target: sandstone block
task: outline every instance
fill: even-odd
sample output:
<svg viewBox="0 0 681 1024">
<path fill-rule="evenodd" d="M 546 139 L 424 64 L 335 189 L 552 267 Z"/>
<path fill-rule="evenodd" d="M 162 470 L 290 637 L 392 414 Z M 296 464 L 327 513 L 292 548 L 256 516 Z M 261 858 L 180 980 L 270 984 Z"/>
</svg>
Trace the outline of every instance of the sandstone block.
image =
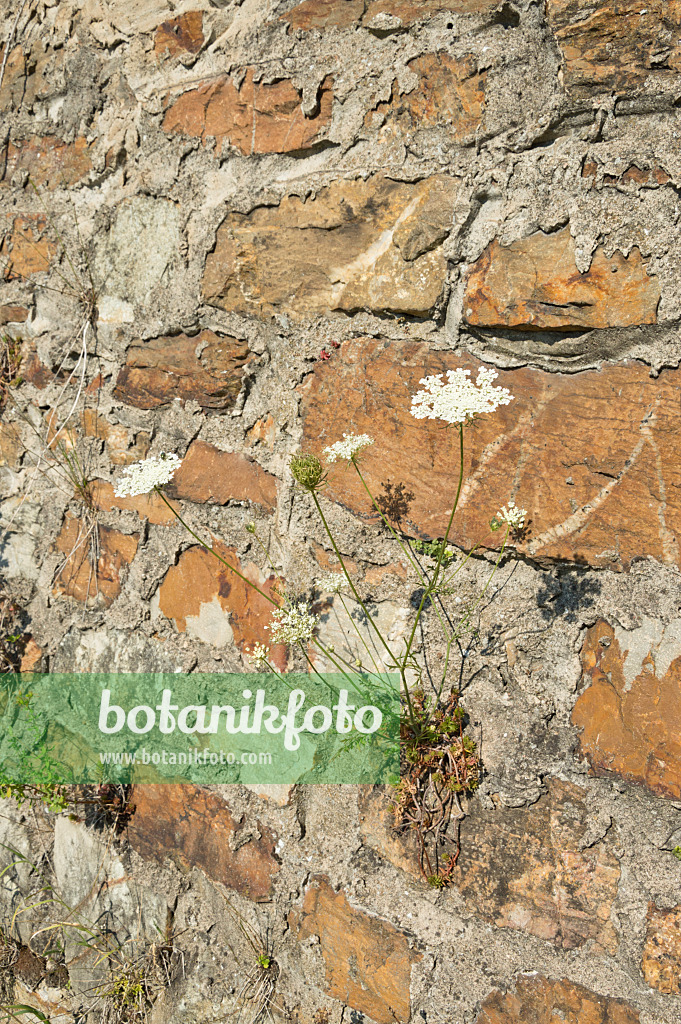
<svg viewBox="0 0 681 1024">
<path fill-rule="evenodd" d="M 568 980 L 551 980 L 536 974 L 532 976 L 517 976 L 515 990 L 503 994 L 498 991 L 492 992 L 484 1002 L 475 1024 L 552 1024 L 559 1020 L 565 1024 L 639 1024 L 639 1014 L 630 1004 L 620 999 L 600 995 Z"/>
<path fill-rule="evenodd" d="M 554 778 L 549 783 L 549 793 L 532 806 L 524 808 L 499 808 L 491 816 L 474 805 L 461 830 L 461 853 L 452 880 L 464 896 L 470 911 L 499 927 L 523 931 L 551 942 L 559 948 L 573 949 L 592 939 L 605 951 L 613 953 L 616 948 L 616 937 L 609 915 L 618 890 L 620 868 L 607 838 L 581 851 L 580 842 L 585 833 L 587 812 L 584 789 Z"/>
<path fill-rule="evenodd" d="M 229 807 L 218 793 L 192 785 L 141 785 L 134 788 L 131 800 L 136 808 L 127 833 L 133 849 L 143 857 L 162 863 L 168 857 L 185 873 L 197 866 L 210 878 L 257 902 L 268 899 L 279 864 L 274 853 L 276 838 L 270 830 L 258 821 L 235 821 Z M 238 842 L 240 832 L 245 828 L 251 830 L 254 823 L 260 836 L 258 840 L 252 835 L 245 841 Z"/>
<path fill-rule="evenodd" d="M 85 522 L 67 514 L 61 531 L 56 541 L 56 548 L 65 555 L 65 563 L 56 580 L 54 593 L 68 595 L 82 602 L 97 598 L 104 607 L 110 606 L 121 590 L 120 574 L 132 561 L 137 550 L 139 534 L 127 535 L 98 524 L 92 532 Z"/>
<path fill-rule="evenodd" d="M 10 281 L 17 278 L 26 278 L 33 274 L 47 271 L 51 260 L 56 251 L 56 245 L 44 236 L 47 223 L 45 218 L 39 215 L 26 215 L 14 217 L 9 229 L 0 245 L 0 266 L 5 280 Z"/>
<path fill-rule="evenodd" d="M 247 500 L 260 505 L 268 511 L 273 511 L 276 503 L 277 493 L 276 477 L 264 470 L 252 459 L 237 453 L 224 452 L 200 440 L 192 443 L 179 469 L 175 474 L 167 492 L 175 497 L 197 502 L 209 502 L 223 505 L 232 500 Z"/>
<path fill-rule="evenodd" d="M 175 566 L 170 568 L 158 591 L 159 612 L 174 621 L 177 629 L 213 645 L 222 646 L 233 643 L 243 652 L 249 651 L 256 642 L 268 644 L 268 634 L 264 627 L 269 624 L 274 605 L 255 591 L 203 548 L 195 546 L 184 551 Z M 275 595 L 278 581 L 274 576 L 265 577 L 254 563 L 242 564 L 234 549 L 215 541 L 213 549 L 268 595 Z M 269 658 L 275 666 L 283 671 L 287 662 L 287 651 L 285 645 L 272 645 Z"/>
<path fill-rule="evenodd" d="M 60 139 L 52 136 L 36 137 L 9 143 L 6 152 L 6 165 L 3 184 L 8 184 L 13 174 L 22 169 L 28 172 L 33 183 L 37 186 L 44 186 L 51 190 L 60 187 L 68 187 L 79 181 L 89 173 L 92 169 L 87 140 L 81 136 L 72 143 L 67 143 Z"/>
<path fill-rule="evenodd" d="M 515 400 L 492 415 L 481 416 L 465 429 L 464 485 L 450 540 L 469 550 L 476 542 L 491 548 L 501 537 L 489 530 L 489 521 L 510 497 L 530 513 L 529 535 L 516 546 L 535 557 L 558 558 L 590 565 L 626 569 L 632 558 L 647 554 L 665 563 L 680 564 L 681 512 L 681 474 L 677 454 L 679 423 L 679 370 L 666 370 L 652 380 L 647 367 L 634 361 L 573 374 L 548 373 L 527 367 L 500 373 L 496 383 L 509 389 Z M 345 342 L 331 362 L 319 362 L 300 390 L 305 445 L 317 454 L 347 432 L 366 433 L 377 440 L 362 456 L 363 473 L 373 494 L 381 494 L 384 482 L 401 483 L 416 495 L 404 520 L 413 536 L 443 537 L 457 486 L 459 464 L 457 432 L 440 421 L 416 420 L 410 414 L 411 396 L 419 390 L 421 377 L 460 367 L 470 369 L 474 380 L 480 363 L 448 353 L 432 351 L 427 344 L 360 338 Z M 332 466 L 326 495 L 359 515 L 376 520 L 355 470 Z"/>
<path fill-rule="evenodd" d="M 494 9 L 498 4 L 498 0 L 304 0 L 289 11 L 279 17 L 293 29 L 325 31 L 332 28 L 344 29 L 352 27 L 360 22 L 364 25 L 381 27 L 381 18 L 400 19 L 396 22 L 398 28 L 407 28 L 416 21 L 423 20 L 443 12 L 455 14 L 479 14 Z"/>
<path fill-rule="evenodd" d="M 390 101 L 379 103 L 366 117 L 365 122 L 369 127 L 383 118 L 394 123 L 403 131 L 444 126 L 457 141 L 472 134 L 481 123 L 485 107 L 485 92 L 486 72 L 478 73 L 476 60 L 470 55 L 458 60 L 443 52 L 424 54 L 409 62 L 408 66 L 419 78 L 418 84 L 410 93 L 401 93 L 395 80 Z"/>
<path fill-rule="evenodd" d="M 642 971 L 647 984 L 665 994 L 681 995 L 681 905 L 667 910 L 660 909 L 651 903 L 648 909 L 647 920 L 647 930 L 642 962 Z"/>
<path fill-rule="evenodd" d="M 133 345 L 128 351 L 125 365 L 119 374 L 114 393 L 116 397 L 130 405 L 145 409 L 155 408 L 168 404 L 178 397 L 184 400 L 194 399 L 205 409 L 224 411 L 233 407 L 241 387 L 242 371 L 248 357 L 247 343 L 234 338 L 218 336 L 209 330 L 205 330 L 193 338 L 183 334 L 173 337 L 161 337 Z"/>
<path fill-rule="evenodd" d="M 634 247 L 626 258 L 618 251 L 607 258 L 602 247 L 597 248 L 588 271 L 582 274 L 576 269 L 574 243 L 568 226 L 563 230 L 549 234 L 539 232 L 504 247 L 495 239 L 467 273 L 464 300 L 464 320 L 473 326 L 554 330 L 579 330 L 656 323 L 660 289 L 657 278 L 649 276 L 639 250 Z"/>
<path fill-rule="evenodd" d="M 333 99 L 333 79 L 327 75 L 320 88 L 317 113 L 307 118 L 302 111 L 302 95 L 288 78 L 269 84 L 254 81 L 254 69 L 250 69 L 238 90 L 229 77 L 206 83 L 181 95 L 167 110 L 163 124 L 164 130 L 201 138 L 205 143 L 208 137 L 215 137 L 218 152 L 226 141 L 245 155 L 295 152 L 309 149 L 320 142 L 322 130 L 330 124 Z"/>
<path fill-rule="evenodd" d="M 205 301 L 229 311 L 265 316 L 281 311 L 294 315 L 317 315 L 333 310 L 352 312 L 368 307 L 373 310 L 427 316 L 441 297 L 447 276 L 447 265 L 440 246 L 452 227 L 452 211 L 458 185 L 455 179 L 440 175 L 411 184 L 376 175 L 365 181 L 336 181 L 305 202 L 291 195 L 275 207 L 260 206 L 248 214 L 229 213 L 217 231 L 215 250 L 207 257 L 203 286 Z"/>
<path fill-rule="evenodd" d="M 671 75 L 681 70 L 681 45 L 678 40 L 681 23 L 681 0 L 652 0 L 643 4 L 635 0 L 599 0 L 595 4 L 589 0 L 546 0 L 548 21 L 563 55 L 563 81 L 567 90 L 577 96 L 598 92 L 623 92 L 640 88 L 653 70 Z"/>
<path fill-rule="evenodd" d="M 300 942 L 313 935 L 318 936 L 326 973 L 327 990 L 330 996 L 367 1015 L 378 1024 L 392 1024 L 396 1021 L 408 1021 L 410 1017 L 410 987 L 411 967 L 421 956 L 410 950 L 407 938 L 392 925 L 352 907 L 341 889 L 337 894 L 326 879 L 321 877 L 306 891 L 301 912 L 291 912 L 290 923 Z"/>
<path fill-rule="evenodd" d="M 175 56 L 181 52 L 197 53 L 203 44 L 204 38 L 202 27 L 203 23 L 203 12 L 198 10 L 187 12 L 177 17 L 164 22 L 157 27 L 154 39 L 154 53 L 161 55 Z"/>
<path fill-rule="evenodd" d="M 676 799 L 681 798 L 681 743 L 677 724 L 681 715 L 681 658 L 678 654 L 681 635 L 681 621 L 677 620 L 661 637 L 645 637 L 631 634 L 630 649 L 624 649 L 626 637 L 618 639 L 613 628 L 603 620 L 599 620 L 587 633 L 581 656 L 586 687 L 575 702 L 571 722 L 580 729 L 579 755 L 587 758 L 595 773 L 613 772 L 630 782 L 642 783 L 658 794 Z"/>
<path fill-rule="evenodd" d="M 112 483 L 101 480 L 94 480 L 90 486 L 90 490 L 95 506 L 104 511 L 110 511 L 115 508 L 135 511 L 140 517 L 155 525 L 168 525 L 177 521 L 171 510 L 167 506 L 160 495 L 154 493 L 122 498 L 116 497 Z M 172 505 L 180 511 L 179 507 L 171 501 Z"/>
</svg>

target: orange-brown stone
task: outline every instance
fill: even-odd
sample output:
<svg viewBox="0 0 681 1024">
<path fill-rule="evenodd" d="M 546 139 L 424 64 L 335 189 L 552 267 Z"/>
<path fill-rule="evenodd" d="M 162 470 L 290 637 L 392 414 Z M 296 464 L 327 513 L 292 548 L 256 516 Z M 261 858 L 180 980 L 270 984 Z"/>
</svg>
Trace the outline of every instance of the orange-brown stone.
<svg viewBox="0 0 681 1024">
<path fill-rule="evenodd" d="M 447 263 L 440 245 L 451 231 L 458 180 L 440 174 L 415 183 L 397 182 L 378 174 L 365 180 L 338 180 L 305 201 L 295 196 L 285 197 L 277 207 L 259 206 L 249 214 L 229 213 L 218 230 L 215 249 L 207 258 L 202 289 L 207 302 L 229 311 L 265 316 L 281 311 L 294 315 L 319 315 L 335 309 L 351 312 L 365 308 L 427 316 L 442 295 L 447 276 Z"/>
<path fill-rule="evenodd" d="M 87 140 L 83 137 L 78 137 L 72 144 L 55 137 L 32 137 L 25 140 L 9 143 L 5 156 L 5 170 L 4 179 L 7 183 L 16 171 L 23 169 L 29 172 L 31 180 L 36 186 L 44 186 L 51 190 L 61 186 L 67 187 L 76 183 L 91 171 L 92 167 Z"/>
<path fill-rule="evenodd" d="M 176 565 L 170 568 L 158 592 L 159 609 L 168 618 L 172 619 L 180 632 L 189 632 L 206 642 L 222 645 L 231 640 L 243 654 L 249 652 L 257 642 L 269 645 L 267 629 L 275 606 L 207 551 L 197 545 L 189 548 L 182 553 Z M 213 545 L 215 551 L 266 595 L 270 595 L 276 600 L 277 577 L 263 575 L 253 562 L 242 564 L 234 549 L 216 541 Z M 285 645 L 273 645 L 270 650 L 270 661 L 283 672 L 287 663 L 287 651 Z"/>
<path fill-rule="evenodd" d="M 616 948 L 616 936 L 609 918 L 613 903 L 617 896 L 620 868 L 607 838 L 581 850 L 581 841 L 585 834 L 587 813 L 584 789 L 553 778 L 548 785 L 548 793 L 532 806 L 524 808 L 499 808 L 491 815 L 474 805 L 461 830 L 461 852 L 452 881 L 462 893 L 471 912 L 500 927 L 523 931 L 551 942 L 559 948 L 573 949 L 592 939 L 602 950 L 613 953 Z"/>
<path fill-rule="evenodd" d="M 348 28 L 356 24 L 364 13 L 365 5 L 365 0 L 304 0 L 289 11 L 280 16 L 280 20 L 287 22 L 291 29 L 299 29 L 303 31 L 308 31 L 312 29 L 323 31 L 333 28 L 343 29 Z"/>
<path fill-rule="evenodd" d="M 681 995 L 681 905 L 667 910 L 659 909 L 653 902 L 648 907 L 646 940 L 644 947 L 642 961 L 642 973 L 647 984 L 665 994 Z"/>
<path fill-rule="evenodd" d="M 546 10 L 549 24 L 555 35 L 563 56 L 562 78 L 567 90 L 576 95 L 587 95 L 596 91 L 623 92 L 641 87 L 653 71 L 671 77 L 681 69 L 681 46 L 679 42 L 679 30 L 681 26 L 681 0 L 650 0 L 643 4 L 635 0 L 546 0 Z"/>
<path fill-rule="evenodd" d="M 478 73 L 476 60 L 470 55 L 456 59 L 443 52 L 424 54 L 409 62 L 408 66 L 419 78 L 418 84 L 411 92 L 401 94 L 396 80 L 393 85 L 390 101 L 380 103 L 367 116 L 365 123 L 370 126 L 383 118 L 396 123 L 402 130 L 426 128 L 444 125 L 455 139 L 460 140 L 473 133 L 481 123 L 485 107 L 485 92 L 486 72 Z"/>
<path fill-rule="evenodd" d="M 0 264 L 5 281 L 24 278 L 36 273 L 48 270 L 51 258 L 56 253 L 56 246 L 43 235 L 47 224 L 46 219 L 38 214 L 15 217 L 10 229 L 0 244 Z"/>
<path fill-rule="evenodd" d="M 175 56 L 179 53 L 186 52 L 194 54 L 199 51 L 204 41 L 203 28 L 203 11 L 189 11 L 182 15 L 164 22 L 157 27 L 154 40 L 154 52 L 159 55 Z"/>
<path fill-rule="evenodd" d="M 443 12 L 455 14 L 480 14 L 498 7 L 498 0 L 304 0 L 289 11 L 279 17 L 293 29 L 326 31 L 331 28 L 345 29 L 354 26 L 361 20 L 362 24 L 373 26 L 374 20 L 378 17 L 377 27 L 381 24 L 380 15 L 386 15 L 401 22 L 401 27 L 407 28 L 416 21 L 426 19 Z"/>
<path fill-rule="evenodd" d="M 666 184 L 671 180 L 671 176 L 661 167 L 657 165 L 646 168 L 641 168 L 636 164 L 632 163 L 620 174 L 604 173 L 602 179 L 603 185 L 615 186 L 620 185 L 629 185 L 652 188 Z M 599 164 L 594 160 L 586 160 L 583 166 L 581 174 L 582 178 L 589 178 L 596 179 L 599 171 Z"/>
<path fill-rule="evenodd" d="M 61 531 L 56 541 L 56 547 L 66 557 L 56 579 L 54 593 L 68 595 L 82 602 L 96 598 L 105 607 L 109 607 L 121 591 L 120 572 L 131 563 L 137 550 L 139 534 L 125 535 L 115 530 L 96 524 L 93 528 L 87 523 L 67 514 Z"/>
<path fill-rule="evenodd" d="M 417 21 L 426 19 L 443 12 L 455 14 L 481 14 L 492 10 L 498 7 L 498 0 L 369 0 L 362 24 L 372 24 L 378 15 L 388 15 L 401 21 L 403 27 L 407 27 Z"/>
<path fill-rule="evenodd" d="M 215 138 L 218 152 L 226 141 L 245 155 L 294 152 L 309 149 L 320 141 L 322 130 L 330 124 L 333 98 L 332 79 L 327 76 L 320 87 L 317 112 L 308 118 L 303 114 L 302 95 L 288 78 L 269 84 L 254 81 L 254 70 L 250 68 L 239 90 L 228 77 L 204 84 L 181 95 L 167 110 L 163 123 L 164 130 L 202 138 L 205 142 L 209 136 Z"/>
<path fill-rule="evenodd" d="M 144 459 L 148 451 L 150 443 L 150 436 L 148 432 L 141 431 L 136 434 L 134 441 L 129 430 L 121 424 L 112 424 L 103 416 L 92 409 L 85 409 L 82 418 L 84 436 L 98 438 L 105 442 L 110 461 L 114 465 L 128 465 Z"/>
<path fill-rule="evenodd" d="M 250 354 L 246 342 L 226 336 L 219 336 L 209 330 L 203 330 L 196 336 L 190 337 L 183 334 L 173 337 L 161 337 L 135 344 L 128 350 L 125 365 L 119 374 L 114 393 L 118 399 L 143 409 L 149 409 L 168 404 L 176 398 L 196 401 L 205 409 L 224 411 L 233 407 L 240 390 L 243 368 Z"/>
<path fill-rule="evenodd" d="M 13 468 L 17 467 L 20 457 L 23 452 L 23 446 L 20 435 L 12 424 L 0 424 L 0 466 L 8 466 Z"/>
<path fill-rule="evenodd" d="M 653 380 L 646 365 L 630 362 L 572 374 L 549 373 L 528 367 L 500 372 L 496 384 L 508 388 L 515 400 L 492 415 L 481 416 L 465 429 L 464 486 L 450 537 L 454 543 L 469 550 L 476 543 L 491 547 L 500 543 L 500 533 L 491 533 L 488 522 L 510 497 L 529 512 L 529 533 L 516 546 L 530 555 L 625 569 L 634 557 L 648 555 L 666 563 L 681 564 L 681 471 L 677 449 L 681 420 L 678 398 L 681 371 L 665 370 Z M 458 432 L 439 421 L 413 419 L 409 405 L 422 377 L 457 368 L 470 368 L 474 381 L 479 362 L 432 349 L 428 344 L 360 338 L 345 342 L 331 362 L 319 362 L 300 389 L 305 447 L 318 454 L 346 432 L 369 435 L 378 439 L 362 456 L 363 472 L 373 494 L 380 494 L 384 482 L 402 483 L 415 494 L 404 527 L 415 536 L 443 537 L 457 486 L 459 469 Z M 326 495 L 356 513 L 376 520 L 355 470 L 332 466 Z"/>
<path fill-rule="evenodd" d="M 20 663 L 20 672 L 24 673 L 40 671 L 42 665 L 44 654 L 43 650 L 38 646 L 34 639 L 30 636 L 24 648 Z"/>
<path fill-rule="evenodd" d="M 136 807 L 127 834 L 132 847 L 142 857 L 162 863 L 168 858 L 184 873 L 197 866 L 210 878 L 257 902 L 269 899 L 273 878 L 279 870 L 279 863 L 274 852 L 276 838 L 270 830 L 256 819 L 236 820 L 223 798 L 216 792 L 190 785 L 139 785 L 134 788 L 130 802 Z M 239 842 L 240 833 L 247 828 L 247 840 Z"/>
<path fill-rule="evenodd" d="M 681 712 L 681 656 L 675 658 L 676 635 L 672 629 L 666 657 L 659 637 L 650 637 L 649 643 L 637 651 L 623 650 L 625 639 L 620 643 L 613 628 L 600 619 L 587 633 L 581 655 L 586 687 L 576 701 L 570 721 L 580 729 L 579 754 L 587 758 L 595 773 L 614 772 L 629 781 L 644 784 L 656 793 L 676 799 L 681 798 L 681 741 L 678 728 Z M 656 659 L 662 664 L 662 671 L 656 668 Z"/>
<path fill-rule="evenodd" d="M 420 869 L 420 853 L 419 844 L 415 833 L 395 830 L 395 816 L 392 810 L 394 791 L 390 786 L 360 786 L 358 803 L 360 831 L 364 845 L 394 866 L 420 880 L 424 879 Z"/>
<path fill-rule="evenodd" d="M 505 993 L 495 990 L 485 999 L 475 1024 L 555 1024 L 559 1021 L 563 1024 L 639 1024 L 639 1015 L 632 1005 L 621 999 L 600 995 L 568 980 L 553 980 L 535 974 L 528 976 L 517 976 L 514 990 Z"/>
<path fill-rule="evenodd" d="M 422 957 L 410 950 L 406 937 L 391 924 L 353 908 L 342 890 L 336 893 L 326 878 L 320 877 L 306 892 L 301 911 L 290 914 L 290 923 L 300 942 L 314 935 L 319 938 L 319 946 L 325 966 L 328 994 L 380 1024 L 390 1024 L 409 1020 L 411 965 Z"/>
<path fill-rule="evenodd" d="M 95 507 L 103 511 L 110 511 L 115 508 L 135 511 L 141 519 L 145 519 L 150 523 L 156 525 L 168 525 L 178 521 L 161 496 L 156 493 L 146 494 L 123 498 L 114 496 L 114 486 L 107 481 L 95 480 L 90 485 L 90 492 Z M 170 504 L 180 512 L 179 506 L 170 500 Z"/>
<path fill-rule="evenodd" d="M 175 497 L 199 503 L 208 502 L 224 505 L 231 500 L 250 501 L 260 505 L 268 511 L 273 511 L 276 503 L 277 493 L 276 477 L 264 470 L 255 460 L 237 453 L 221 451 L 214 446 L 197 440 L 190 447 L 180 467 L 176 472 L 167 491 Z"/>
<path fill-rule="evenodd" d="M 567 227 L 550 235 L 539 232 L 505 246 L 494 240 L 467 273 L 463 304 L 465 321 L 473 326 L 554 330 L 578 330 L 656 323 L 660 293 L 658 278 L 649 276 L 639 250 L 635 246 L 625 258 L 618 250 L 609 258 L 601 247 L 596 248 L 589 271 L 580 274 L 575 264 L 574 241 Z"/>
<path fill-rule="evenodd" d="M 14 323 L 25 322 L 28 317 L 28 310 L 23 306 L 11 304 L 0 305 L 0 325 L 4 325 L 8 323 Z"/>
<path fill-rule="evenodd" d="M 24 93 L 26 82 L 26 62 L 21 45 L 17 45 L 10 51 L 5 67 L 5 72 L 0 89 L 0 110 L 6 110 L 11 107 L 18 108 Z M 4 58 L 4 45 L 0 50 L 0 66 Z"/>
</svg>

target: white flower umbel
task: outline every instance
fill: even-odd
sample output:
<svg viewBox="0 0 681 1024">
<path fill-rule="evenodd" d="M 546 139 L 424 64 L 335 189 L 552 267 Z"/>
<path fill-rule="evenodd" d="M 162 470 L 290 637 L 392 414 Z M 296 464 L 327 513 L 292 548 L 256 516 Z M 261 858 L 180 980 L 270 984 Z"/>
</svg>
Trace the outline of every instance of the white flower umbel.
<svg viewBox="0 0 681 1024">
<path fill-rule="evenodd" d="M 509 501 L 508 506 L 504 506 L 497 514 L 497 519 L 508 524 L 514 532 L 519 532 L 522 530 L 525 524 L 525 518 L 527 514 L 527 510 L 518 508 L 513 501 Z"/>
<path fill-rule="evenodd" d="M 319 621 L 318 616 L 311 614 L 305 603 L 301 603 L 288 609 L 278 609 L 272 613 L 272 623 L 264 628 L 270 630 L 272 643 L 291 644 L 310 640 Z"/>
<path fill-rule="evenodd" d="M 156 487 L 168 483 L 183 461 L 175 454 L 170 453 L 147 459 L 127 467 L 123 471 L 122 476 L 114 490 L 114 496 L 119 497 L 132 497 L 150 492 Z"/>
<path fill-rule="evenodd" d="M 338 593 L 342 587 L 346 582 L 345 576 L 340 573 L 329 573 L 329 574 L 316 580 L 315 585 L 319 591 L 329 593 Z"/>
<path fill-rule="evenodd" d="M 343 439 L 323 449 L 323 453 L 326 457 L 327 463 L 333 463 L 339 460 L 350 460 L 362 450 L 374 443 L 374 439 L 365 434 L 361 435 L 349 434 L 343 433 Z"/>
<path fill-rule="evenodd" d="M 419 381 L 426 387 L 412 397 L 411 414 L 418 419 L 440 419 L 452 424 L 462 424 L 477 415 L 494 412 L 499 406 L 509 404 L 514 398 L 507 389 L 495 386 L 491 383 L 498 375 L 495 370 L 480 367 L 476 382 L 470 381 L 470 370 L 459 369 L 447 371 L 448 383 L 443 382 L 443 374 L 423 378 Z"/>
<path fill-rule="evenodd" d="M 263 644 L 255 643 L 250 652 L 246 652 L 249 660 L 255 664 L 266 663 L 269 656 L 269 648 Z"/>
</svg>

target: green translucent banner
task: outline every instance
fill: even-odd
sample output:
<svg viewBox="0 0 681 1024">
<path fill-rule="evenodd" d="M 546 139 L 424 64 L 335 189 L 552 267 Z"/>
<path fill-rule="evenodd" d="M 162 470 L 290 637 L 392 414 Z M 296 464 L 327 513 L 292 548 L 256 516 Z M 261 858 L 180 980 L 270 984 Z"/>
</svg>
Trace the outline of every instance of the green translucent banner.
<svg viewBox="0 0 681 1024">
<path fill-rule="evenodd" d="M 26 785 L 48 778 L 56 784 L 106 782 L 167 783 L 381 783 L 395 781 L 399 773 L 399 676 L 355 675 L 351 680 L 340 674 L 279 676 L 272 674 L 86 674 L 0 675 L 0 779 Z"/>
</svg>

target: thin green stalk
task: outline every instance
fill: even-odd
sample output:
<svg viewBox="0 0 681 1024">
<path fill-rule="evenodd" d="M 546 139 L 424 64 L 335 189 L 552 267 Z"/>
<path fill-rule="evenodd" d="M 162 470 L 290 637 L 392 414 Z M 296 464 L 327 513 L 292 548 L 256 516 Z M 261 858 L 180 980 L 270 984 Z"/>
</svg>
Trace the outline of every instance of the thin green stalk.
<svg viewBox="0 0 681 1024">
<path fill-rule="evenodd" d="M 462 622 L 468 621 L 471 615 L 480 604 L 497 570 L 504 552 L 507 540 L 510 530 L 510 524 L 507 528 L 501 548 L 493 569 L 484 586 L 477 601 L 471 607 L 468 611 L 465 618 Z M 457 631 L 453 638 L 456 639 L 464 633 Z"/>
<path fill-rule="evenodd" d="M 377 673 L 380 674 L 378 665 L 372 651 L 369 646 L 365 638 L 362 634 L 347 607 L 342 595 L 339 593 L 338 595 L 340 599 L 347 616 L 351 623 L 360 640 L 372 661 Z"/>
<path fill-rule="evenodd" d="M 365 613 L 369 622 L 392 660 L 394 656 L 380 630 L 370 615 L 349 574 L 335 540 L 331 532 L 315 492 L 310 491 L 325 529 L 328 536 L 331 541 L 334 551 L 355 598 Z"/>
<path fill-rule="evenodd" d="M 369 622 L 392 661 L 396 661 L 395 657 L 378 627 L 371 617 L 354 584 L 348 572 L 341 554 L 321 508 L 316 492 L 311 490 L 311 494 L 322 522 L 350 587 L 357 601 L 366 615 Z M 404 673 L 404 665 L 400 669 L 401 682 L 407 702 L 410 720 L 415 728 L 415 718 L 411 700 Z"/>
<path fill-rule="evenodd" d="M 427 577 L 422 574 L 421 568 L 416 560 L 412 555 L 409 549 L 402 541 L 399 535 L 393 528 L 385 515 L 380 509 L 362 475 L 359 466 L 353 457 L 352 462 L 365 489 L 374 507 L 400 547 L 414 570 L 421 585 L 426 586 L 429 582 Z M 447 634 L 447 629 L 439 608 L 434 604 L 435 609 L 444 633 Z"/>
<path fill-rule="evenodd" d="M 280 607 L 274 599 L 241 573 L 200 538 L 191 528 L 177 511 L 166 498 L 161 489 L 157 485 L 153 488 L 160 496 L 169 509 L 191 536 L 195 538 L 200 545 L 239 577 L 243 581 L 267 600 L 276 607 Z"/>
<path fill-rule="evenodd" d="M 409 639 L 406 645 L 403 668 L 408 658 L 425 602 L 435 588 L 446 545 L 458 504 L 462 488 L 464 467 L 464 453 L 463 424 L 459 424 L 460 448 L 460 467 L 458 485 L 454 503 L 440 551 L 435 570 L 429 587 L 425 590 L 420 603 Z"/>
</svg>

